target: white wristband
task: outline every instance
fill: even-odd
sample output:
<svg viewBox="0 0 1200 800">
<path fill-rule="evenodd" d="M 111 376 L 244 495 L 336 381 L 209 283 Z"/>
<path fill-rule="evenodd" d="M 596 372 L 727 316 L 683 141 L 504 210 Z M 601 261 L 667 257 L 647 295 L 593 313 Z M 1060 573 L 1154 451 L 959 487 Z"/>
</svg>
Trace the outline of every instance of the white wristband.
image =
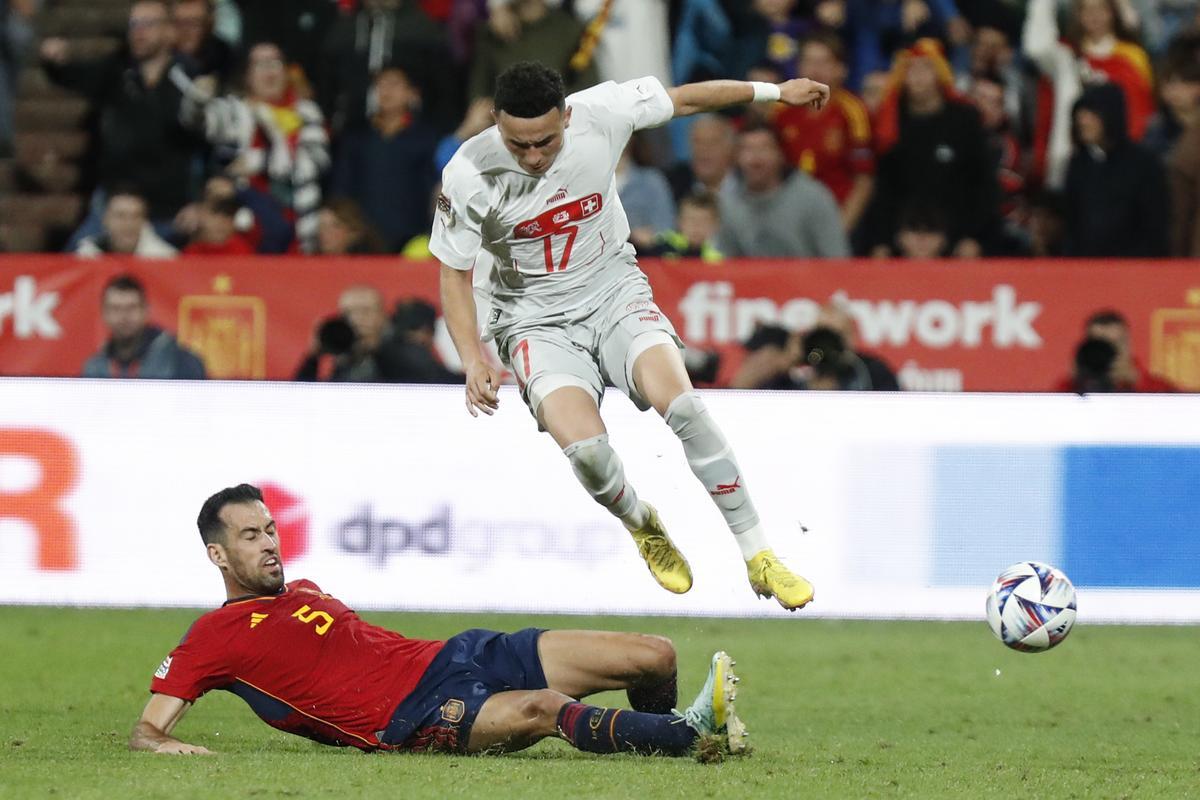
<svg viewBox="0 0 1200 800">
<path fill-rule="evenodd" d="M 749 83 L 754 91 L 753 102 L 758 103 L 779 101 L 781 97 L 780 87 L 777 84 L 757 81 L 753 81 Z"/>
</svg>

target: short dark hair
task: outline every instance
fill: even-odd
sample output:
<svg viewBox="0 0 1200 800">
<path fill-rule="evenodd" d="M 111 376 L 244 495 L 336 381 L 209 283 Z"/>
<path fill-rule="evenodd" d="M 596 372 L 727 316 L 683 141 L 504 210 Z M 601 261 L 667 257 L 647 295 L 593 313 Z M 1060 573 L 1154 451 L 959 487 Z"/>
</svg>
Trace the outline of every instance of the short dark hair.
<svg viewBox="0 0 1200 800">
<path fill-rule="evenodd" d="M 565 88 L 562 76 L 556 71 L 538 62 L 525 61 L 514 64 L 497 76 L 493 98 L 494 110 L 521 118 L 537 118 L 556 108 L 561 111 L 565 109 Z"/>
<path fill-rule="evenodd" d="M 419 330 L 433 331 L 436 329 L 437 313 L 436 308 L 426 301 L 419 299 L 410 299 L 398 303 L 392 317 L 393 325 L 400 333 Z"/>
<path fill-rule="evenodd" d="M 764 121 L 758 120 L 750 120 L 738 132 L 738 136 L 739 140 L 749 135 L 759 133 L 765 133 L 772 139 L 777 147 L 782 151 L 783 147 L 776 129 Z"/>
<path fill-rule="evenodd" d="M 846 65 L 846 50 L 841 38 L 832 32 L 824 30 L 819 30 L 804 37 L 799 44 L 798 51 L 802 55 L 805 47 L 814 44 L 826 47 L 838 63 Z"/>
<path fill-rule="evenodd" d="M 907 207 L 900 215 L 897 230 L 924 233 L 935 233 L 947 234 L 949 228 L 946 214 L 934 205 L 918 203 Z"/>
<path fill-rule="evenodd" d="M 138 186 L 127 182 L 115 184 L 107 193 L 106 206 L 114 199 L 120 196 L 133 197 L 137 199 L 145 205 L 147 202 L 144 194 Z"/>
<path fill-rule="evenodd" d="M 209 497 L 203 504 L 197 519 L 197 526 L 205 545 L 218 541 L 224 541 L 225 524 L 220 518 L 220 514 L 226 505 L 263 501 L 263 496 L 260 489 L 252 485 L 245 483 L 223 489 Z"/>
<path fill-rule="evenodd" d="M 1128 327 L 1128 321 L 1124 315 L 1115 309 L 1104 309 L 1094 312 L 1088 319 L 1084 328 L 1089 328 L 1095 325 L 1120 325 L 1124 327 Z"/>
<path fill-rule="evenodd" d="M 699 209 L 708 211 L 719 216 L 719 205 L 716 195 L 708 191 L 696 191 L 682 197 L 679 202 L 680 207 L 687 205 Z"/>
<path fill-rule="evenodd" d="M 107 294 L 110 290 L 136 292 L 145 302 L 146 292 L 145 287 L 141 281 L 132 275 L 125 273 L 116 276 L 110 279 L 105 285 L 102 293 L 102 297 Z"/>
<path fill-rule="evenodd" d="M 223 217 L 234 218 L 240 210 L 241 206 L 236 197 L 222 197 L 204 200 L 203 205 L 208 211 Z"/>
</svg>

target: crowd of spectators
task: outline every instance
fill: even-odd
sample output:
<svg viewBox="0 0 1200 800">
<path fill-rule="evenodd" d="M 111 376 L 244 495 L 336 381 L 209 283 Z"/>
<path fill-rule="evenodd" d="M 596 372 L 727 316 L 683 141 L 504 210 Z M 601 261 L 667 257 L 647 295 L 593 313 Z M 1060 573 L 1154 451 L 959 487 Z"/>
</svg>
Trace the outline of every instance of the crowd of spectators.
<svg viewBox="0 0 1200 800">
<path fill-rule="evenodd" d="M 823 110 L 754 104 L 635 134 L 617 169 L 618 192 L 631 220 L 631 239 L 641 255 L 719 261 L 727 257 L 814 258 L 1141 257 L 1200 257 L 1200 0 L 137 0 L 131 4 L 122 46 L 109 57 L 91 58 L 68 39 L 38 35 L 38 15 L 54 10 L 57 0 L 0 0 L 0 157 L 11 149 L 17 70 L 41 68 L 50 81 L 86 97 L 92 108 L 92 152 L 85 162 L 89 202 L 66 247 L 84 258 L 116 253 L 148 258 L 257 253 L 390 254 L 428 258 L 428 231 L 442 169 L 463 141 L 491 126 L 491 87 L 498 72 L 520 60 L 537 59 L 562 71 L 570 89 L 650 74 L 669 84 L 724 77 L 777 81 L 804 75 L 831 85 L 832 97 Z M 445 379 L 388 318 L 377 290 L 358 286 L 340 299 L 341 317 L 297 372 L 300 378 Z M 893 388 L 894 376 L 855 347 L 853 333 L 832 309 L 808 337 L 768 330 L 756 336 L 740 384 L 842 388 Z M 116 337 L 92 367 L 119 373 L 153 332 Z M 1139 384 L 1116 340 L 1117 386 Z M 1094 341 L 1080 363 L 1110 355 Z M 105 294 L 128 300 L 137 287 L 123 286 Z"/>
<path fill-rule="evenodd" d="M 782 80 L 802 74 L 832 85 L 833 97 L 825 109 L 750 106 L 638 134 L 622 161 L 617 177 L 637 248 L 644 254 L 771 257 L 1200 256 L 1200 0 L 447 0 L 139 0 L 132 4 L 123 48 L 102 60 L 79 57 L 65 38 L 36 39 L 37 12 L 55 0 L 0 0 L 0 152 L 9 145 L 15 69 L 33 48 L 51 81 L 87 96 L 95 108 L 93 193 L 69 248 L 87 256 L 112 251 L 162 256 L 178 253 L 402 253 L 422 257 L 440 170 L 461 142 L 490 125 L 490 89 L 498 72 L 516 61 L 535 58 L 562 70 L 571 89 L 653 73 L 667 84 L 722 77 Z M 135 245 L 113 230 L 140 199 L 146 230 Z M 685 220 L 717 232 L 682 232 Z"/>
</svg>

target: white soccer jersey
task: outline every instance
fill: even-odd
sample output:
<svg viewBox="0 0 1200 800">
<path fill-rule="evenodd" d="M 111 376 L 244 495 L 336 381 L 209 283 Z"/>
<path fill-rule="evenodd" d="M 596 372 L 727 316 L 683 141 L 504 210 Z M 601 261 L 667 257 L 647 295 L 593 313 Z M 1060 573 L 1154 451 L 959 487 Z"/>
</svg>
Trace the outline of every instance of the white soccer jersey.
<svg viewBox="0 0 1200 800">
<path fill-rule="evenodd" d="M 527 323 L 585 308 L 624 277 L 640 275 L 628 240 L 630 229 L 616 189 L 615 167 L 633 131 L 664 124 L 674 116 L 673 104 L 663 85 L 652 76 L 620 84 L 607 82 L 566 97 L 566 103 L 572 110 L 562 149 L 548 171 L 537 177 L 524 172 L 505 146 L 495 126 L 466 141 L 443 170 L 443 185 L 430 241 L 430 251 L 444 264 L 457 270 L 471 270 L 481 249 L 492 255 L 494 263 L 489 283 L 493 309 L 487 320 L 492 331 L 518 322 Z"/>
</svg>

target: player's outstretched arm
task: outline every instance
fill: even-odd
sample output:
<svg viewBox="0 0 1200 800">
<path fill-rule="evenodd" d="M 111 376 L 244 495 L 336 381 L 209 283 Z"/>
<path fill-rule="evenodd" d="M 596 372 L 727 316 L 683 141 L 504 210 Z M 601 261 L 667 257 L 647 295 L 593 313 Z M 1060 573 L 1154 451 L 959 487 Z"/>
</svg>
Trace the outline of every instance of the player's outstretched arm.
<svg viewBox="0 0 1200 800">
<path fill-rule="evenodd" d="M 213 754 L 210 750 L 201 746 L 189 744 L 170 736 L 171 731 L 191 706 L 190 702 L 167 695 L 157 693 L 152 695 L 130 736 L 129 745 L 131 750 L 153 752 L 167 754 Z"/>
<path fill-rule="evenodd" d="M 716 80 L 681 85 L 667 90 L 674 106 L 674 116 L 678 117 L 714 111 L 730 106 L 754 102 L 778 101 L 797 106 L 810 105 L 820 110 L 830 98 L 830 90 L 827 85 L 805 78 L 797 78 L 778 84 L 729 80 Z"/>
<path fill-rule="evenodd" d="M 440 288 L 443 314 L 447 327 L 463 365 L 465 374 L 466 406 L 471 416 L 478 416 L 478 410 L 490 416 L 498 406 L 498 390 L 500 379 L 498 372 L 490 366 L 484 354 L 479 333 L 473 289 L 473 270 L 458 270 L 442 264 L 440 275 Z"/>
</svg>

